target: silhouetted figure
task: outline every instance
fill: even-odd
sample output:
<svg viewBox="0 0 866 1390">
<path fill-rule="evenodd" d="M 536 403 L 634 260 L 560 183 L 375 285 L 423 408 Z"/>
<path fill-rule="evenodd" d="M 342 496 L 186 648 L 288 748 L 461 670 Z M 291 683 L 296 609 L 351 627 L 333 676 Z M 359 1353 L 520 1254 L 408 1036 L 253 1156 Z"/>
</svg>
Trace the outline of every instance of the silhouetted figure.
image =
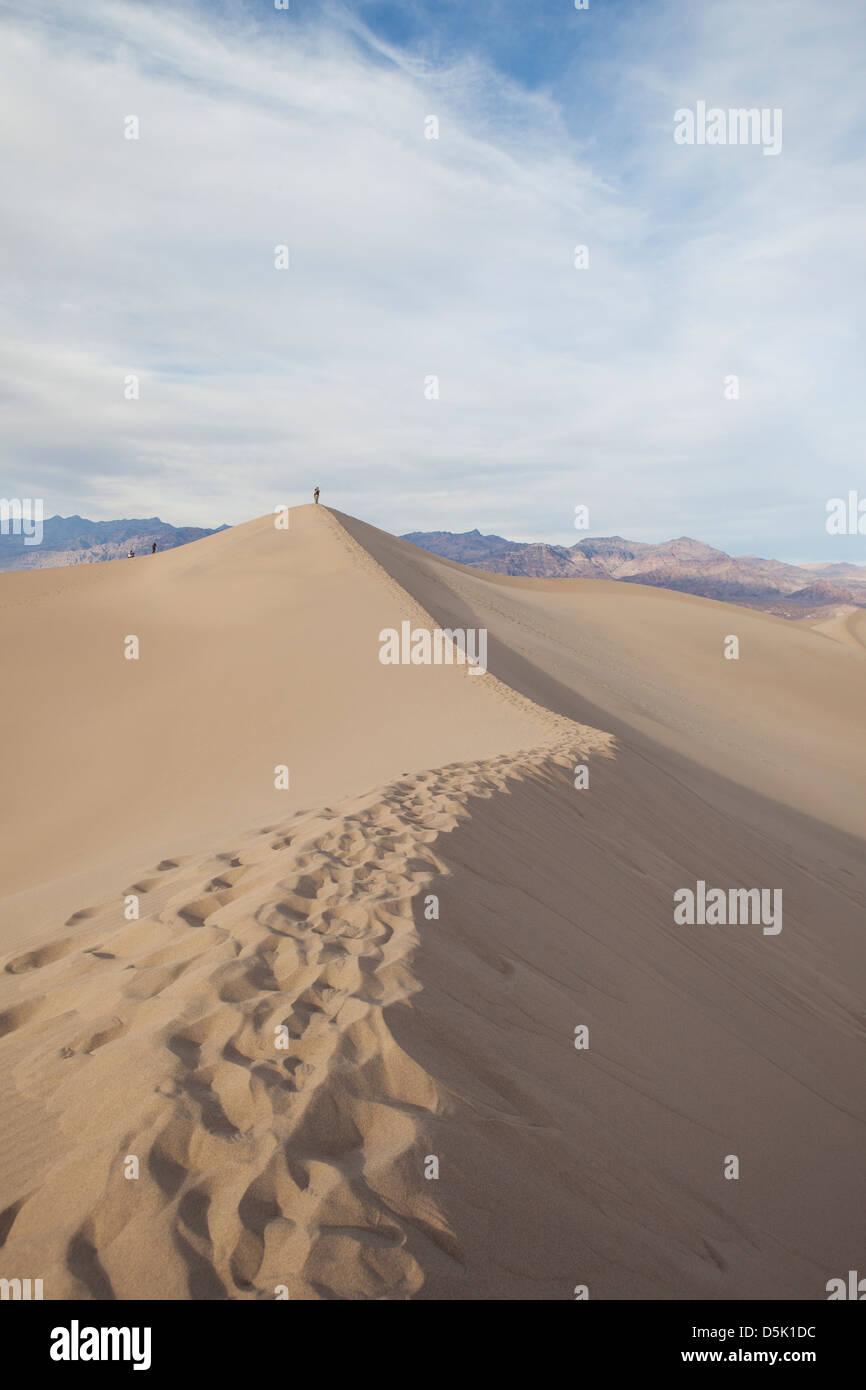
<svg viewBox="0 0 866 1390">
<path fill-rule="evenodd" d="M 155 540 L 152 544 L 152 554 L 155 554 L 157 550 L 157 544 Z"/>
<path fill-rule="evenodd" d="M 128 553 L 128 558 L 134 558 L 134 550 L 130 549 Z"/>
<path fill-rule="evenodd" d="M 317 485 L 314 490 L 314 500 L 318 505 L 319 497 L 320 488 Z"/>
</svg>

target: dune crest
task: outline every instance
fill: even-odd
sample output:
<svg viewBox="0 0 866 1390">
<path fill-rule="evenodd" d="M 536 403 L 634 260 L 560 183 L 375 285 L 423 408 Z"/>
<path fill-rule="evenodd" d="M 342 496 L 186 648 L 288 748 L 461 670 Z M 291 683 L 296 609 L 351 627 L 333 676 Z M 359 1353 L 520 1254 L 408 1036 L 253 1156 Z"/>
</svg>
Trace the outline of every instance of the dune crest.
<svg viewBox="0 0 866 1390">
<path fill-rule="evenodd" d="M 553 759 L 569 768 L 574 757 L 607 748 L 603 736 L 572 737 L 563 744 L 410 776 L 372 794 L 271 826 L 208 859 L 181 864 L 166 860 L 129 887 L 141 894 L 143 919 L 126 923 L 118 906 L 80 909 L 57 939 L 4 961 L 4 971 L 20 980 L 16 998 L 0 1015 L 7 1069 L 17 1093 L 31 1105 L 31 1126 L 51 1135 L 48 1157 L 21 1170 L 8 1143 L 0 1155 L 0 1175 L 15 1198 L 8 1208 L 2 1268 L 39 1267 L 47 1298 L 272 1298 L 282 1285 L 292 1298 L 408 1298 L 421 1291 L 429 1265 L 461 1264 L 460 1243 L 435 1199 L 437 1183 L 425 1181 L 425 1118 L 452 1105 L 447 1092 L 395 1042 L 385 1015 L 421 988 L 411 969 L 425 889 L 448 870 L 437 854 L 437 841 L 467 815 L 470 799 L 495 795 Z M 141 1178 L 126 1177 L 131 1156 L 138 1160 Z"/>
</svg>

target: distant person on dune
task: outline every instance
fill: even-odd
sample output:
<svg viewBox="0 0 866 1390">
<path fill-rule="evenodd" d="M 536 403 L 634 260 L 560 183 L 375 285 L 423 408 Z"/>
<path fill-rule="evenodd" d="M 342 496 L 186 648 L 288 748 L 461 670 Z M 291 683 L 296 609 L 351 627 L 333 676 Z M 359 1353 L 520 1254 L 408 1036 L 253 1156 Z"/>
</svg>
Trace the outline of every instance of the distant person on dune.
<svg viewBox="0 0 866 1390">
<path fill-rule="evenodd" d="M 128 553 L 128 557 L 126 558 L 134 558 L 134 550 L 130 549 Z"/>
<path fill-rule="evenodd" d="M 157 544 L 155 540 L 152 544 L 152 554 L 156 553 L 157 549 Z"/>
<path fill-rule="evenodd" d="M 317 485 L 314 490 L 314 500 L 316 504 L 318 504 L 319 498 L 319 494 L 320 490 Z"/>
</svg>

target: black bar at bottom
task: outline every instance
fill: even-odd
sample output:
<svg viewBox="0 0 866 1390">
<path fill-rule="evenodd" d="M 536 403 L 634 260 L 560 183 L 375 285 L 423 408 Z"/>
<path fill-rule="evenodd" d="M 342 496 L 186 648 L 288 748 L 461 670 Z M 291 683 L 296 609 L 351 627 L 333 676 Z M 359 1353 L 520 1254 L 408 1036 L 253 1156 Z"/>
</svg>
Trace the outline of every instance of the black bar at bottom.
<svg viewBox="0 0 866 1390">
<path fill-rule="evenodd" d="M 102 1371 L 146 1375 L 243 1376 L 245 1384 L 271 1375 L 295 1377 L 309 1359 L 312 1375 L 332 1381 L 336 1366 L 356 1361 L 366 1375 L 417 1379 L 463 1371 L 471 1375 L 480 1358 L 488 1378 L 493 1361 L 527 1355 L 546 1363 L 558 1351 L 573 1371 L 665 1373 L 674 1367 L 801 1366 L 825 1375 L 841 1371 L 856 1375 L 862 1364 L 865 1320 L 860 1308 L 843 1302 L 576 1302 L 555 1314 L 550 1304 L 501 1302 L 430 1305 L 421 1299 L 390 1314 L 372 1299 L 338 1310 L 311 1301 L 167 1302 L 1 1302 L 0 1315 L 7 1356 L 15 1356 L 15 1374 L 46 1373 L 51 1381 L 83 1376 L 91 1380 Z M 387 1343 L 389 1333 L 429 1337 L 420 1367 Z M 452 1312 L 458 1311 L 459 1342 L 452 1337 Z"/>
</svg>

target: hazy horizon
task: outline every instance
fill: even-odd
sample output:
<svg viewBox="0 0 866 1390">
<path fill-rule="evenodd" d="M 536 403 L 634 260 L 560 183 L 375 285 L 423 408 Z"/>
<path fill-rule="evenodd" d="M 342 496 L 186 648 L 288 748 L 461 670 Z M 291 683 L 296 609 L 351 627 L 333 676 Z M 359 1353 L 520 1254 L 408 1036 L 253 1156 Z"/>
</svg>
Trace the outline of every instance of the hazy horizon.
<svg viewBox="0 0 866 1390">
<path fill-rule="evenodd" d="M 625 536 L 618 532 L 605 533 L 590 531 L 564 541 L 556 541 L 544 536 L 505 535 L 481 525 L 465 526 L 460 529 L 444 526 L 412 526 L 390 533 L 404 538 L 413 534 L 430 534 L 438 532 L 456 535 L 469 534 L 476 531 L 484 537 L 497 536 L 518 544 L 540 544 L 569 547 L 583 540 L 594 540 L 619 538 L 631 542 L 638 540 L 636 536 Z M 241 525 L 259 518 L 247 517 L 235 522 L 218 522 L 212 527 L 195 520 L 170 521 L 160 514 L 103 517 L 87 516 L 79 512 L 72 512 L 65 515 L 58 513 L 45 517 L 45 521 L 79 519 L 90 523 L 105 522 L 158 521 L 177 530 L 192 527 L 202 529 L 217 530 L 223 526 Z M 793 566 L 815 564 L 852 563 L 866 566 L 865 544 L 858 561 L 851 558 L 821 559 L 811 556 L 792 558 L 783 554 L 770 554 L 760 555 L 756 552 L 726 552 L 734 558 L 747 558 L 753 555 L 759 558 L 777 560 Z M 709 544 L 704 537 L 681 534 L 654 537 L 643 542 L 652 545 L 661 545 L 681 539 L 688 539 Z M 390 529 L 363 516 L 358 518 L 385 530 Z"/>
</svg>

